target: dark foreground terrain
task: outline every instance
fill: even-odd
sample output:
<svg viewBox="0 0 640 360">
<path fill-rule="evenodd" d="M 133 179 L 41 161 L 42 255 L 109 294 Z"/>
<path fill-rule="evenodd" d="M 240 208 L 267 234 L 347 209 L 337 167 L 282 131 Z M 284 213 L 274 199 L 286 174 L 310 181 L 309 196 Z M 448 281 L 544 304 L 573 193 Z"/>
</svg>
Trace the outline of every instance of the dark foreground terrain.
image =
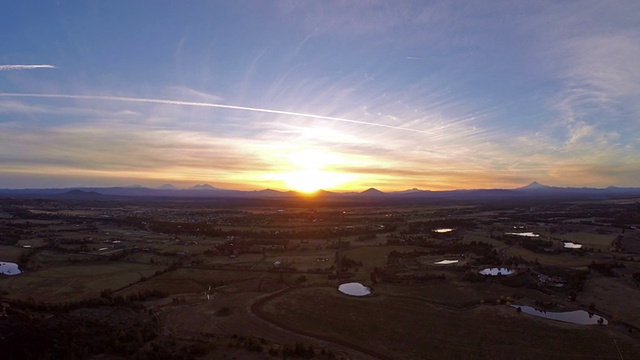
<svg viewBox="0 0 640 360">
<path fill-rule="evenodd" d="M 3 359 L 294 359 L 444 359 L 633 359 L 640 354 L 640 202 L 635 199 L 577 201 L 443 202 L 436 204 L 331 203 L 302 200 L 293 202 L 126 198 L 0 198 L 0 264 L 17 264 L 20 272 L 5 265 L 0 276 L 0 297 L 4 314 L 0 318 L 0 347 Z M 546 319 L 526 313 L 529 306 L 548 314 L 583 310 L 590 325 Z M 337 290 L 340 284 L 357 282 L 372 290 L 367 296 L 349 296 Z M 501 268 L 502 275 L 483 275 Z"/>
</svg>

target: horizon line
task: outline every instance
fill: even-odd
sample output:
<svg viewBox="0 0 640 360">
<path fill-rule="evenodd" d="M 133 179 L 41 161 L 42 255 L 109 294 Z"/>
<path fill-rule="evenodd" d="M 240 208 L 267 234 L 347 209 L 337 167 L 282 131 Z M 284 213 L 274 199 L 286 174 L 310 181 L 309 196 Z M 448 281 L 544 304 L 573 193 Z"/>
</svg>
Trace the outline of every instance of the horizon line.
<svg viewBox="0 0 640 360">
<path fill-rule="evenodd" d="M 611 185 L 604 187 L 595 187 L 583 186 L 579 187 L 571 186 L 558 186 L 541 184 L 536 181 L 533 181 L 527 185 L 511 188 L 502 188 L 498 187 L 492 188 L 459 188 L 443 190 L 437 190 L 421 189 L 414 187 L 403 190 L 385 191 L 380 190 L 374 187 L 369 187 L 363 190 L 333 190 L 319 189 L 308 193 L 291 189 L 285 189 L 281 190 L 269 188 L 245 190 L 215 187 L 207 183 L 194 185 L 189 187 L 177 187 L 169 183 L 158 186 L 150 186 L 133 184 L 131 185 L 111 185 L 98 186 L 84 185 L 60 187 L 36 187 L 14 188 L 6 187 L 0 189 L 1 190 L 18 191 L 23 190 L 71 190 L 94 189 L 110 189 L 114 188 L 129 189 L 141 189 L 167 191 L 224 191 L 247 192 L 274 191 L 283 193 L 290 192 L 310 195 L 321 192 L 327 192 L 339 194 L 361 193 L 372 190 L 378 191 L 384 194 L 402 193 L 411 191 L 422 192 L 440 192 L 463 191 L 502 190 L 513 190 L 526 189 L 532 185 L 537 184 L 542 188 L 561 189 L 584 189 L 605 190 L 609 188 L 615 188 L 640 189 L 640 187 L 634 186 L 621 186 Z M 208 186 L 211 188 L 198 189 L 197 186 Z M 165 185 L 170 185 L 174 188 L 161 188 Z"/>
</svg>

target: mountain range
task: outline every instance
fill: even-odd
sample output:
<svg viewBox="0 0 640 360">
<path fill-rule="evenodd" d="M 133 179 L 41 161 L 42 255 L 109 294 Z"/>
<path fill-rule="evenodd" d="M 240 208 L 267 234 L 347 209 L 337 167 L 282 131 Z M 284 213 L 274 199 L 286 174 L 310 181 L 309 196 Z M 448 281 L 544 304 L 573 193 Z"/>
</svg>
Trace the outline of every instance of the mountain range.
<svg viewBox="0 0 640 360">
<path fill-rule="evenodd" d="M 627 188 L 610 186 L 606 188 L 586 188 L 545 186 L 535 181 L 528 185 L 513 189 L 472 189 L 436 191 L 413 189 L 394 192 L 383 192 L 374 188 L 370 188 L 361 192 L 352 192 L 342 193 L 320 190 L 313 194 L 305 194 L 292 191 L 279 191 L 270 189 L 247 191 L 223 189 L 217 188 L 207 184 L 201 184 L 185 189 L 179 189 L 169 183 L 156 188 L 140 186 L 116 187 L 86 187 L 35 189 L 0 189 L 0 196 L 52 196 L 79 199 L 88 198 L 104 198 L 109 196 L 130 197 L 204 198 L 272 199 L 292 199 L 309 198 L 327 200 L 362 201 L 418 202 L 433 200 L 501 200 L 534 199 L 558 199 L 562 200 L 577 199 L 603 199 L 640 197 L 640 188 Z"/>
</svg>

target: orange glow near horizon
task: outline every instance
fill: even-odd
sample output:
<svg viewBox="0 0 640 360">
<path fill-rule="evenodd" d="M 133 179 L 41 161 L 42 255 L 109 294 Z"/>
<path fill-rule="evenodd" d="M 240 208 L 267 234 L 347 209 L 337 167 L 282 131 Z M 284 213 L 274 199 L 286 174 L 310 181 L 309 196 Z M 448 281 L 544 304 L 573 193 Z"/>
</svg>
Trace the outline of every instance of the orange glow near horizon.
<svg viewBox="0 0 640 360">
<path fill-rule="evenodd" d="M 306 150 L 290 154 L 285 162 L 284 167 L 292 170 L 279 173 L 266 175 L 266 179 L 278 182 L 289 190 L 297 191 L 307 193 L 312 193 L 322 189 L 340 189 L 348 186 L 353 179 L 352 175 L 331 170 L 331 166 L 337 164 L 344 163 L 344 159 L 338 154 L 316 150 Z"/>
<path fill-rule="evenodd" d="M 47 185 L 53 187 L 80 186 L 126 186 L 137 185 L 155 187 L 169 183 L 181 189 L 186 189 L 199 184 L 209 184 L 214 187 L 223 189 L 249 191 L 261 190 L 268 188 L 280 191 L 294 191 L 311 195 L 320 189 L 335 192 L 360 192 L 372 187 L 384 192 L 402 191 L 412 188 L 435 191 L 482 188 L 513 188 L 526 185 L 529 180 L 524 178 L 502 179 L 498 181 L 473 171 L 456 174 L 423 173 L 411 174 L 402 174 L 400 170 L 391 166 L 381 167 L 385 159 L 379 158 L 356 157 L 332 151 L 321 150 L 300 150 L 296 148 L 283 150 L 277 148 L 272 152 L 264 151 L 266 159 L 277 159 L 278 163 L 272 160 L 270 172 L 249 169 L 242 171 L 222 171 L 216 168 L 179 166 L 151 168 L 142 170 L 122 169 L 85 169 L 77 167 L 48 165 L 31 168 L 24 165 L 1 169 L 0 175 L 7 176 L 11 175 L 17 178 L 45 174 L 49 181 L 60 179 L 59 184 Z M 373 165 L 378 165 L 381 169 L 374 173 Z M 557 186 L 569 186 L 553 180 Z M 544 183 L 550 183 L 545 179 L 534 179 Z M 65 180 L 69 176 L 74 176 L 74 181 Z"/>
<path fill-rule="evenodd" d="M 321 189 L 335 189 L 348 182 L 349 174 L 344 174 L 320 170 L 302 170 L 283 174 L 285 183 L 290 190 L 300 191 L 307 193 L 312 193 Z"/>
</svg>

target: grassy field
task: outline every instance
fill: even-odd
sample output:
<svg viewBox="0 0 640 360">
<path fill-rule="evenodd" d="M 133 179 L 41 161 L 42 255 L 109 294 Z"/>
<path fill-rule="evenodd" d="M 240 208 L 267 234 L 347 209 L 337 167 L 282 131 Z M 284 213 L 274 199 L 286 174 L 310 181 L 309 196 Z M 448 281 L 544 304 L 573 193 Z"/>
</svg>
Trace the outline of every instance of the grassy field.
<svg viewBox="0 0 640 360">
<path fill-rule="evenodd" d="M 506 246 L 505 243 L 499 240 L 495 239 L 493 239 L 487 235 L 482 234 L 482 233 L 475 232 L 465 233 L 463 242 L 465 243 L 469 243 L 473 241 L 480 242 L 484 242 L 489 244 L 497 248 L 503 247 Z"/>
<path fill-rule="evenodd" d="M 362 262 L 363 266 L 359 267 L 355 273 L 354 280 L 367 282 L 370 281 L 370 275 L 376 267 L 383 268 L 387 263 L 388 254 L 393 251 L 402 252 L 423 251 L 426 249 L 415 246 L 363 246 L 344 251 L 344 256 L 345 256 L 358 262 Z"/>
<path fill-rule="evenodd" d="M 481 306 L 465 311 L 450 310 L 413 299 L 376 296 L 365 298 L 355 298 L 342 295 L 332 288 L 300 288 L 289 292 L 284 296 L 275 298 L 263 305 L 262 314 L 274 321 L 293 329 L 298 329 L 364 347 L 393 358 L 414 359 L 440 359 L 445 358 L 468 359 L 514 359 L 619 358 L 611 333 L 604 327 L 593 326 L 589 327 L 553 322 L 518 313 L 513 308 L 506 306 Z M 633 358 L 640 350 L 640 345 L 622 334 L 615 334 L 616 341 L 624 358 Z"/>
<path fill-rule="evenodd" d="M 14 246 L 0 246 L 0 261 L 17 262 L 22 254 L 27 251 L 26 249 Z"/>
<path fill-rule="evenodd" d="M 617 235 L 613 234 L 599 234 L 583 232 L 574 232 L 555 236 L 565 241 L 575 242 L 581 244 L 585 247 L 592 248 L 596 250 L 600 250 L 604 251 L 608 250 L 610 245 Z"/>
<path fill-rule="evenodd" d="M 609 314 L 613 320 L 618 320 L 640 327 L 640 305 L 637 300 L 640 299 L 640 287 L 632 287 L 623 283 L 617 278 L 600 276 L 587 280 L 584 291 L 578 299 L 585 304 L 589 304 L 593 303 L 597 309 L 603 310 Z"/>
<path fill-rule="evenodd" d="M 0 277 L 0 289 L 7 291 L 9 297 L 22 298 L 32 298 L 36 300 L 47 302 L 58 302 L 80 300 L 99 296 L 101 289 L 117 289 L 137 281 L 143 276 L 148 277 L 152 275 L 161 268 L 155 266 L 124 263 L 105 263 L 55 266 L 36 271 L 27 271 L 19 275 Z"/>
<path fill-rule="evenodd" d="M 172 271 L 160 275 L 126 289 L 122 294 L 126 294 L 137 291 L 152 290 L 160 290 L 168 294 L 176 294 L 200 292 L 207 290 L 210 284 L 227 283 L 261 277 L 263 275 L 259 272 L 239 271 L 210 270 L 204 269 L 196 269 L 182 268 Z"/>
<path fill-rule="evenodd" d="M 584 267 L 589 265 L 593 261 L 601 260 L 601 257 L 605 259 L 604 255 L 578 256 L 567 252 L 560 254 L 551 254 L 537 253 L 524 248 L 518 245 L 508 247 L 504 250 L 507 255 L 516 257 L 520 256 L 527 261 L 533 262 L 537 260 L 541 265 L 548 266 L 575 267 Z"/>
<path fill-rule="evenodd" d="M 317 269 L 325 269 L 329 268 L 335 264 L 335 251 L 331 250 L 321 250 L 317 251 L 310 251 L 306 253 L 293 254 L 289 253 L 275 256 L 269 256 L 254 268 L 264 270 L 270 270 L 274 269 L 274 263 L 279 260 L 282 264 L 279 266 L 291 266 L 295 268 L 299 271 L 311 271 Z M 324 259 L 329 259 L 326 261 L 318 261 L 319 258 Z"/>
<path fill-rule="evenodd" d="M 261 254 L 241 254 L 236 257 L 222 256 L 223 255 L 215 256 L 206 256 L 202 257 L 203 261 L 203 264 L 210 265 L 218 265 L 229 266 L 246 269 L 251 269 L 263 260 L 264 256 Z"/>
<path fill-rule="evenodd" d="M 24 239 L 19 241 L 18 246 L 35 248 L 45 246 L 47 243 L 47 241 L 41 238 L 32 238 L 30 239 Z"/>
<path fill-rule="evenodd" d="M 533 290 L 508 288 L 497 283 L 487 282 L 476 283 L 464 282 L 458 282 L 451 280 L 434 280 L 418 285 L 411 286 L 390 284 L 379 284 L 373 287 L 376 295 L 392 297 L 406 297 L 444 305 L 450 308 L 457 308 L 461 309 L 476 306 L 484 302 L 492 302 L 498 298 L 506 298 L 510 297 L 515 298 L 532 295 Z"/>
<path fill-rule="evenodd" d="M 162 265 L 167 266 L 176 261 L 176 256 L 169 256 L 159 255 L 154 253 L 148 252 L 134 252 L 127 255 L 125 259 L 137 262 L 146 263 L 153 263 L 157 265 Z"/>
</svg>

